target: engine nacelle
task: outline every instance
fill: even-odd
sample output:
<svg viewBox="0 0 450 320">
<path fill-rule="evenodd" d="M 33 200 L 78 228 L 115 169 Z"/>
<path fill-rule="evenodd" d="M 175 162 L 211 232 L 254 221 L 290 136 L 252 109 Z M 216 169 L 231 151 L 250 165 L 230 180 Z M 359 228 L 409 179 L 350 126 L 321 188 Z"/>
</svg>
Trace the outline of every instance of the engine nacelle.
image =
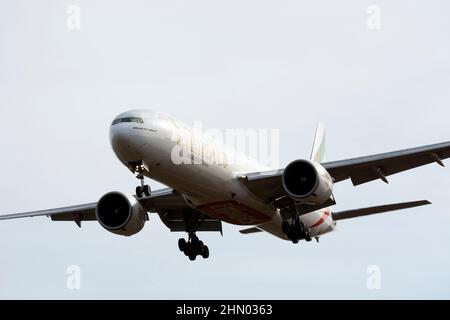
<svg viewBox="0 0 450 320">
<path fill-rule="evenodd" d="M 110 192 L 106 194 L 98 201 L 96 209 L 96 217 L 101 226 L 107 230 L 113 233 L 126 236 L 130 236 L 135 234 L 142 230 L 147 219 L 147 216 L 145 211 L 135 198 L 131 196 L 127 196 L 119 192 Z"/>
<path fill-rule="evenodd" d="M 297 160 L 290 163 L 285 169 L 282 176 L 283 187 L 287 193 L 294 201 L 303 203 L 316 205 L 321 204 L 328 200 L 332 195 L 333 181 L 330 175 L 323 166 L 315 162 L 307 160 Z"/>
</svg>

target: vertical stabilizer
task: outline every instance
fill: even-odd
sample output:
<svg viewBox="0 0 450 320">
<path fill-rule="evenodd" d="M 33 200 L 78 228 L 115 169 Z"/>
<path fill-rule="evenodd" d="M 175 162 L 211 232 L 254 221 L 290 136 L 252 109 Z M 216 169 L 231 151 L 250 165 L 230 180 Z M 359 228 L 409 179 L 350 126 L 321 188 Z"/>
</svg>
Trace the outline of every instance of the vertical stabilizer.
<svg viewBox="0 0 450 320">
<path fill-rule="evenodd" d="M 325 161 L 326 144 L 325 133 L 325 127 L 323 123 L 319 121 L 317 128 L 313 147 L 310 160 L 320 163 L 321 163 Z"/>
</svg>

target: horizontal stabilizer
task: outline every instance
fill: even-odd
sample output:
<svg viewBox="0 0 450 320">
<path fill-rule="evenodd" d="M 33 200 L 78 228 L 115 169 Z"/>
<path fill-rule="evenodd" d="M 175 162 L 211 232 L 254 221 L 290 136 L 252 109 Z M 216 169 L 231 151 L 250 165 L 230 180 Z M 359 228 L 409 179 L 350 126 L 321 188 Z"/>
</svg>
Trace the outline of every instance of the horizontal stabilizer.
<svg viewBox="0 0 450 320">
<path fill-rule="evenodd" d="M 391 204 L 373 207 L 364 208 L 352 210 L 343 211 L 339 212 L 333 212 L 332 216 L 334 220 L 341 220 L 353 218 L 375 214 L 404 209 L 416 207 L 431 204 L 429 201 L 423 200 L 422 201 L 418 201 L 401 203 Z"/>
<path fill-rule="evenodd" d="M 255 233 L 262 232 L 262 230 L 256 227 L 252 227 L 252 228 L 240 230 L 239 232 L 243 234 L 250 234 Z"/>
</svg>

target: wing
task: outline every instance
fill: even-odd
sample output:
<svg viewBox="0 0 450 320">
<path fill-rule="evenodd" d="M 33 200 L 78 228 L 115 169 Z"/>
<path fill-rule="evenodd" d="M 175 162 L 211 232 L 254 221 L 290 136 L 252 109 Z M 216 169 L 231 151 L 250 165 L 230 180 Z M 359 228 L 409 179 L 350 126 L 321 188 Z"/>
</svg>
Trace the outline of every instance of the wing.
<svg viewBox="0 0 450 320">
<path fill-rule="evenodd" d="M 184 200 L 182 194 L 170 188 L 166 188 L 152 192 L 151 196 L 139 199 L 138 200 L 144 209 L 148 212 L 157 212 L 163 223 L 172 231 L 188 231 L 192 226 L 193 221 L 201 221 L 197 227 L 197 231 L 217 231 L 222 232 L 222 225 L 220 220 L 212 218 L 188 206 Z M 0 215 L 0 220 L 14 219 L 19 218 L 42 216 L 50 217 L 54 221 L 73 221 L 81 228 L 81 221 L 97 221 L 95 212 L 97 203 L 91 203 L 53 209 L 14 214 Z"/>
<path fill-rule="evenodd" d="M 399 210 L 432 204 L 429 201 L 423 200 L 422 201 L 418 201 L 392 204 L 365 208 L 350 210 L 338 212 L 333 212 L 332 214 L 333 220 L 341 220 L 353 218 L 386 212 Z"/>
<path fill-rule="evenodd" d="M 87 221 L 96 220 L 95 212 L 96 202 L 87 204 L 72 206 L 53 209 L 36 211 L 14 214 L 0 215 L 0 220 L 5 220 L 12 219 L 29 217 L 44 216 L 51 217 L 52 220 L 56 221 L 60 220 L 73 221 Z"/>
<path fill-rule="evenodd" d="M 399 151 L 359 158 L 341 161 L 330 162 L 323 164 L 325 168 L 331 175 L 336 183 L 350 178 L 354 186 L 378 179 L 387 181 L 386 177 L 398 173 L 425 165 L 432 163 L 437 163 L 444 167 L 442 160 L 447 159 L 450 155 L 450 142 L 446 142 L 439 144 L 431 145 Z"/>
<path fill-rule="evenodd" d="M 450 142 L 442 143 L 398 151 L 351 159 L 346 160 L 322 163 L 323 166 L 330 174 L 336 183 L 350 178 L 354 186 L 378 179 L 381 179 L 386 182 L 388 176 L 435 162 L 444 167 L 444 165 L 442 161 L 450 157 Z M 283 169 L 273 171 L 258 172 L 241 175 L 240 178 L 250 191 L 259 198 L 268 202 L 272 202 L 286 195 L 282 185 L 282 178 Z"/>
</svg>

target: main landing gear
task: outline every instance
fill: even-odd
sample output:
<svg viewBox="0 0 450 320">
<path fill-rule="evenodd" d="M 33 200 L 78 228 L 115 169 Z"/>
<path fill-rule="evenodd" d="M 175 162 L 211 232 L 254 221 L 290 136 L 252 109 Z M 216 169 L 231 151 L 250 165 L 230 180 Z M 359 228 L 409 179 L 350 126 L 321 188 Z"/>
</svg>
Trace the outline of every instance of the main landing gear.
<svg viewBox="0 0 450 320">
<path fill-rule="evenodd" d="M 196 260 L 197 256 L 201 256 L 205 259 L 209 258 L 209 248 L 197 237 L 196 233 L 200 226 L 203 222 L 205 220 L 205 216 L 196 211 L 188 210 L 184 212 L 184 219 L 186 223 L 186 229 L 185 229 L 188 234 L 188 239 L 186 240 L 182 238 L 178 240 L 178 244 L 179 250 L 185 254 L 192 261 Z"/>
<path fill-rule="evenodd" d="M 300 240 L 304 239 L 308 242 L 312 240 L 310 230 L 301 222 L 299 217 L 297 216 L 293 218 L 291 224 L 287 221 L 283 221 L 282 224 L 282 230 L 285 235 L 295 244 L 297 244 Z"/>
<path fill-rule="evenodd" d="M 209 250 L 208 246 L 203 243 L 196 235 L 195 232 L 190 232 L 189 235 L 188 241 L 187 241 L 183 238 L 179 239 L 178 242 L 178 246 L 181 252 L 182 252 L 187 256 L 188 256 L 191 261 L 194 261 L 198 255 L 201 255 L 206 260 L 209 256 Z"/>
</svg>

